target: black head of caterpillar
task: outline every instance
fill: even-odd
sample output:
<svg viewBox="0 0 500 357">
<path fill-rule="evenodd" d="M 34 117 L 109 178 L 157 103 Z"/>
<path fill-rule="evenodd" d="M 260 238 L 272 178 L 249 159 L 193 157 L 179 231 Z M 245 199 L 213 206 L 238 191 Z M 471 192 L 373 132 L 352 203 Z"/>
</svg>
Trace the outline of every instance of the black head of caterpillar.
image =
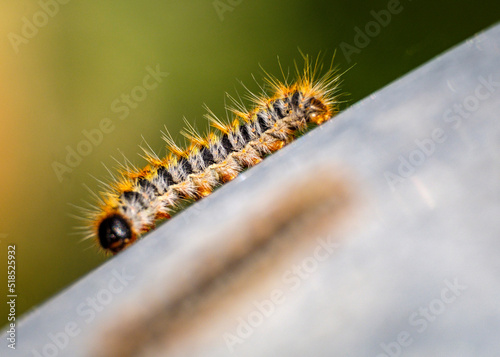
<svg viewBox="0 0 500 357">
<path fill-rule="evenodd" d="M 99 243 L 101 247 L 113 253 L 117 253 L 133 242 L 136 238 L 132 232 L 131 226 L 127 220 L 122 216 L 118 214 L 114 214 L 105 218 L 99 223 L 98 234 Z"/>
<path fill-rule="evenodd" d="M 302 71 L 297 70 L 296 81 L 291 85 L 268 74 L 266 81 L 273 91 L 273 96 L 250 94 L 254 105 L 251 110 L 247 110 L 240 104 L 236 102 L 237 109 L 231 109 L 235 117 L 229 122 L 224 123 L 211 112 L 206 116 L 217 131 L 201 136 L 190 126 L 183 134 L 189 139 L 190 143 L 186 149 L 178 147 L 169 136 L 164 137 L 170 153 L 165 158 L 161 159 L 151 152 L 146 151 L 146 158 L 149 164 L 142 169 L 122 167 L 120 171 L 121 179 L 109 187 L 99 198 L 98 208 L 87 214 L 90 224 L 90 237 L 96 237 L 99 244 L 106 252 L 115 254 L 132 244 L 145 232 L 155 227 L 155 220 L 169 218 L 172 212 L 178 210 L 180 202 L 185 199 L 196 200 L 208 195 L 218 186 L 234 178 L 243 170 L 257 164 L 267 155 L 279 149 L 294 139 L 297 133 L 306 130 L 310 124 L 319 125 L 333 117 L 339 110 L 339 102 L 337 93 L 340 75 L 331 67 L 323 76 L 317 76 L 322 67 L 316 61 L 313 65 L 305 55 L 305 65 Z"/>
</svg>

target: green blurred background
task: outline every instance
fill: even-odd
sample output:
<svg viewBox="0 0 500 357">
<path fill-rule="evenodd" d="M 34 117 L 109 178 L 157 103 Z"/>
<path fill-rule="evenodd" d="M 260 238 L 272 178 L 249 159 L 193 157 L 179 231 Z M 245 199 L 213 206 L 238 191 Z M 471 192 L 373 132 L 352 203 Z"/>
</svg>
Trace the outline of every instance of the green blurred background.
<svg viewBox="0 0 500 357">
<path fill-rule="evenodd" d="M 320 52 L 330 58 L 337 49 L 336 62 L 343 70 L 357 64 L 345 74 L 343 89 L 350 94 L 348 103 L 353 104 L 437 55 L 498 21 L 500 12 L 500 2 L 405 0 L 396 7 L 400 12 L 392 15 L 390 21 L 360 49 L 346 57 L 340 44 L 355 46 L 356 26 L 366 34 L 365 28 L 374 18 L 373 12 L 385 10 L 396 1 L 264 1 L 260 0 L 182 1 L 72 1 L 48 8 L 53 16 L 43 15 L 40 1 L 22 0 L 0 4 L 1 33 L 0 64 L 1 175 L 0 260 L 5 273 L 0 274 L 1 295 L 6 296 L 7 272 L 7 244 L 17 245 L 17 311 L 19 315 L 53 295 L 108 259 L 88 242 L 80 242 L 80 237 L 70 234 L 78 222 L 67 214 L 76 212 L 67 203 L 79 204 L 90 197 L 82 185 L 97 189 L 97 183 L 90 175 L 100 178 L 108 176 L 102 164 L 116 166 L 110 155 L 120 157 L 119 149 L 136 164 L 143 165 L 143 160 L 138 156 L 141 134 L 158 153 L 165 154 L 159 132 L 165 124 L 177 139 L 184 116 L 202 130 L 206 127 L 202 105 L 206 103 L 219 116 L 224 116 L 224 92 L 245 94 L 239 80 L 255 91 L 258 87 L 251 76 L 261 79 L 260 65 L 271 73 L 279 74 L 277 55 L 285 69 L 301 58 L 297 48 L 314 56 Z M 98 128 L 102 118 L 110 118 L 114 128 L 78 165 L 58 179 L 53 167 L 54 161 L 65 165 L 67 145 L 74 149 L 84 138 L 83 131 Z M 123 118 L 111 108 L 113 102 L 143 82 L 147 65 L 170 74 Z M 7 306 L 2 302 L 0 326 L 7 322 Z M 30 33 L 25 21 L 43 25 Z M 23 35 L 23 28 L 31 38 L 18 39 Z M 368 30 L 378 30 L 372 22 Z"/>
</svg>

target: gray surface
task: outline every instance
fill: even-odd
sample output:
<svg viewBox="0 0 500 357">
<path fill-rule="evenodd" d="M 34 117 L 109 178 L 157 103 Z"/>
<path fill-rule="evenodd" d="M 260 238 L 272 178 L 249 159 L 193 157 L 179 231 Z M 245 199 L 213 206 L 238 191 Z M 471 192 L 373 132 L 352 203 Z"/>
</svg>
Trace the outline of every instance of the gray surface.
<svg viewBox="0 0 500 357">
<path fill-rule="evenodd" d="M 117 307 L 155 289 L 159 276 L 167 276 L 191 263 L 182 258 L 209 238 L 208 233 L 244 214 L 249 205 L 258 205 L 260 196 L 299 171 L 311 173 L 318 164 L 333 171 L 340 167 L 352 177 L 351 183 L 361 198 L 356 222 L 345 235 L 340 248 L 293 292 L 288 292 L 284 302 L 231 354 L 221 335 L 203 340 L 195 348 L 187 342 L 176 350 L 178 355 L 196 355 L 196 348 L 203 348 L 204 356 L 305 356 L 383 356 L 382 344 L 392 344 L 393 355 L 416 356 L 433 355 L 500 356 L 500 285 L 499 281 L 500 265 L 500 149 L 500 87 L 478 89 L 488 77 L 500 84 L 500 29 L 497 25 L 430 62 L 348 109 L 334 120 L 311 132 L 186 211 L 122 254 L 109 261 L 25 317 L 18 327 L 18 350 L 8 350 L 2 335 L 1 355 L 35 355 L 51 342 L 49 334 L 58 335 L 65 348 L 49 355 L 86 356 L 103 322 L 116 317 Z M 387 173 L 397 174 L 402 158 L 417 157 L 420 150 L 415 140 L 429 139 L 437 129 L 446 135 L 410 174 L 392 187 L 387 181 Z M 475 105 L 459 123 L 446 121 L 455 105 L 466 106 Z M 96 317 L 92 320 L 87 298 L 98 296 L 110 303 L 103 308 L 92 308 Z M 423 322 L 419 308 L 429 307 L 440 311 Z M 124 270 L 134 278 L 121 284 L 113 275 Z M 464 288 L 455 294 L 443 291 L 454 280 Z M 395 347 L 394 341 L 406 330 L 408 346 Z M 64 338 L 60 334 L 68 325 L 78 330 L 75 337 Z M 245 316 L 245 312 L 233 312 L 227 318 Z M 228 326 L 217 326 L 222 331 L 231 331 Z M 478 95 L 484 99 L 470 99 Z"/>
</svg>

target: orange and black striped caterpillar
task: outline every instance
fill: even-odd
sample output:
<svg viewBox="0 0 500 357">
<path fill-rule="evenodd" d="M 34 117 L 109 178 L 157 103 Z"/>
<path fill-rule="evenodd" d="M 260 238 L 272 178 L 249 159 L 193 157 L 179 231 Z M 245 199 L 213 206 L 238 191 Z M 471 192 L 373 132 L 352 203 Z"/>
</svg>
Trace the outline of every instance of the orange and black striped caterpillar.
<svg viewBox="0 0 500 357">
<path fill-rule="evenodd" d="M 145 149 L 148 165 L 141 169 L 121 167 L 120 178 L 98 197 L 97 207 L 86 212 L 88 223 L 88 237 L 95 239 L 105 251 L 115 254 L 134 243 L 143 233 L 153 228 L 156 220 L 169 218 L 183 200 L 196 200 L 208 195 L 217 187 L 233 179 L 243 170 L 259 163 L 265 156 L 278 150 L 312 125 L 318 125 L 331 119 L 339 110 L 338 89 L 340 75 L 332 66 L 321 76 L 322 67 L 317 59 L 313 64 L 308 57 L 304 56 L 304 70 L 299 70 L 296 65 L 296 79 L 290 85 L 286 79 L 282 81 L 273 76 L 267 74 L 265 80 L 274 95 L 248 93 L 254 107 L 248 111 L 239 104 L 238 109 L 230 109 L 234 116 L 230 122 L 224 123 L 210 111 L 206 116 L 217 131 L 203 136 L 196 133 L 192 127 L 182 134 L 191 141 L 187 148 L 183 149 L 176 145 L 170 136 L 164 136 L 170 153 L 163 159 Z"/>
</svg>

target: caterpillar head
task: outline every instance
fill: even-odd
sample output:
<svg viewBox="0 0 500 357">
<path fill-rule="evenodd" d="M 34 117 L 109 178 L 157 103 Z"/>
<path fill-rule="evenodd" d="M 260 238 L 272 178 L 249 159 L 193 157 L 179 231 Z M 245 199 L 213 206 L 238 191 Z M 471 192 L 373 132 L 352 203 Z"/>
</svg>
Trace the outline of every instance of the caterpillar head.
<svg viewBox="0 0 500 357">
<path fill-rule="evenodd" d="M 118 253 L 136 240 L 136 236 L 132 231 L 131 225 L 124 217 L 116 213 L 103 218 L 98 225 L 98 239 L 102 248 L 114 254 Z"/>
</svg>

